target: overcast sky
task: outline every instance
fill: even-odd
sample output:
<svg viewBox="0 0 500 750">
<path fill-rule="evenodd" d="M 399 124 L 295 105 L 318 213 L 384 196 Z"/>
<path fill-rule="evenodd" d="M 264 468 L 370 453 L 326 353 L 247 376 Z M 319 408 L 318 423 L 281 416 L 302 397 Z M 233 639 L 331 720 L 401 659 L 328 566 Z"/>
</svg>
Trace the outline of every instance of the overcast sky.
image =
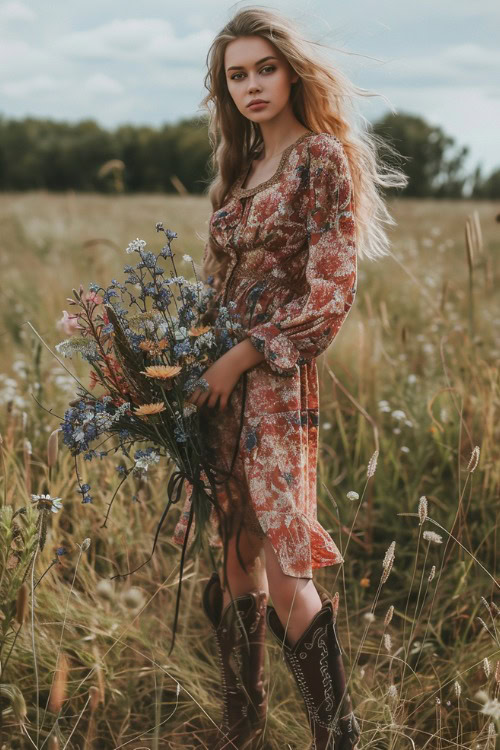
<svg viewBox="0 0 500 750">
<path fill-rule="evenodd" d="M 123 123 L 158 125 L 199 113 L 207 50 L 216 33 L 238 8 L 249 6 L 249 2 L 230 3 L 225 0 L 105 0 L 35 0 L 0 2 L 0 115 L 16 118 L 28 115 L 75 122 L 90 116 L 107 128 Z M 355 0 L 340 2 L 333 0 L 276 0 L 255 4 L 280 9 L 299 22 L 307 37 L 332 47 L 331 59 L 360 86 L 382 95 L 360 100 L 360 112 L 372 122 L 393 109 L 423 117 L 431 124 L 440 126 L 461 145 L 469 145 L 468 172 L 480 163 L 485 174 L 500 166 L 500 54 L 498 35 L 500 27 L 500 0 Z"/>
</svg>

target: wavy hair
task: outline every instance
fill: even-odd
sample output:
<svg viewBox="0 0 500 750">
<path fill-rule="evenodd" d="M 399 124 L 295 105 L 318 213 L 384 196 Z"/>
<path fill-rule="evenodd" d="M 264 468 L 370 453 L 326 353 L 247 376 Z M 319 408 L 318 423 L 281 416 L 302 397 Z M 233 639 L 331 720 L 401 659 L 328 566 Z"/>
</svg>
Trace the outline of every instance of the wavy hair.
<svg viewBox="0 0 500 750">
<path fill-rule="evenodd" d="M 373 132 L 368 122 L 357 110 L 353 102 L 356 97 L 378 95 L 351 82 L 348 77 L 329 62 L 315 48 L 317 43 L 306 40 L 296 23 L 280 13 L 259 6 L 240 9 L 214 38 L 207 54 L 207 72 L 203 83 L 208 92 L 201 102 L 202 109 L 208 111 L 208 132 L 211 149 L 211 166 L 215 176 L 210 182 L 207 191 L 214 211 L 224 204 L 232 186 L 263 142 L 259 126 L 241 114 L 234 103 L 227 87 L 224 58 L 227 45 L 239 37 L 256 35 L 268 40 L 284 56 L 299 79 L 291 88 L 290 96 L 294 115 L 305 128 L 317 133 L 325 132 L 336 136 L 343 145 L 349 163 L 353 187 L 357 253 L 359 258 L 373 259 L 388 254 L 390 242 L 383 224 L 396 225 L 378 188 L 405 187 L 409 180 L 404 173 L 382 162 L 378 152 L 381 148 L 400 156 L 387 142 Z M 218 288 L 224 277 L 228 259 L 208 238 L 203 267 L 204 275 L 214 275 L 214 284 Z M 356 114 L 366 127 L 359 130 L 355 127 Z"/>
</svg>

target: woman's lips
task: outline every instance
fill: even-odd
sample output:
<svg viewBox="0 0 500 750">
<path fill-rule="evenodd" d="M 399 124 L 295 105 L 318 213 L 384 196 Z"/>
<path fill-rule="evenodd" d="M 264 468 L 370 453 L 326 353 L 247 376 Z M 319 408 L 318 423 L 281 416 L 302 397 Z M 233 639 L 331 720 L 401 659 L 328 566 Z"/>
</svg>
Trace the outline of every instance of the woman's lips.
<svg viewBox="0 0 500 750">
<path fill-rule="evenodd" d="M 253 110 L 255 109 L 256 110 L 263 108 L 269 103 L 265 102 L 260 102 L 250 105 L 249 104 L 249 108 Z"/>
</svg>

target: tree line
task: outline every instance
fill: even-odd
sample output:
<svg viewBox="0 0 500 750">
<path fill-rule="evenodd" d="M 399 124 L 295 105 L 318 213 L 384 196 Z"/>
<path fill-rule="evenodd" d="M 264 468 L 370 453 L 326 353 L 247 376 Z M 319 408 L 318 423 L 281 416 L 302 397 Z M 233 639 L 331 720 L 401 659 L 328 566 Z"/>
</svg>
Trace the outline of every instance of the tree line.
<svg viewBox="0 0 500 750">
<path fill-rule="evenodd" d="M 160 127 L 121 125 L 112 130 L 105 129 L 92 119 L 71 123 L 28 117 L 20 120 L 8 119 L 0 115 L 0 191 L 19 191 L 41 189 L 50 191 L 145 192 L 204 194 L 211 177 L 206 118 L 200 117 L 183 119 L 174 124 L 165 124 Z M 370 126 L 373 133 L 382 138 L 381 155 L 386 162 L 396 164 L 410 177 L 405 189 L 387 189 L 388 196 L 393 191 L 400 197 L 499 199 L 500 195 L 500 167 L 485 177 L 479 165 L 468 175 L 464 166 L 469 150 L 468 146 L 460 146 L 439 127 L 430 125 L 422 117 L 400 113 L 388 114 Z M 385 142 L 396 151 L 396 155 L 384 149 Z"/>
</svg>

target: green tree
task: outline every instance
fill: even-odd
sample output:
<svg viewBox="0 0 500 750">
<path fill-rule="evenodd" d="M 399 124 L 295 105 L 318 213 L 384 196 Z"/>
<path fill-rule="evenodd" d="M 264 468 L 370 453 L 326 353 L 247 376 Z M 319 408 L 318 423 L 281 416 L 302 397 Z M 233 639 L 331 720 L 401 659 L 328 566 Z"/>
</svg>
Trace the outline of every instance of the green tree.
<svg viewBox="0 0 500 750">
<path fill-rule="evenodd" d="M 468 176 L 463 171 L 464 161 L 470 149 L 466 146 L 455 148 L 455 140 L 450 136 L 446 135 L 440 127 L 429 125 L 420 117 L 408 114 L 400 114 L 394 115 L 389 113 L 373 125 L 373 132 L 380 136 L 401 154 L 405 159 L 403 169 L 409 178 L 409 183 L 401 194 L 408 197 L 458 198 L 463 196 L 463 189 Z"/>
<path fill-rule="evenodd" d="M 496 200 L 500 199 L 500 168 L 493 171 L 488 178 L 483 178 L 480 167 L 477 167 L 474 174 L 474 179 L 471 194 L 471 198 L 482 199 L 487 199 Z"/>
<path fill-rule="evenodd" d="M 36 189 L 110 192 L 114 190 L 114 181 L 98 175 L 101 167 L 109 161 L 117 159 L 124 162 L 123 183 L 125 192 L 146 192 L 175 193 L 177 188 L 173 183 L 178 181 L 192 194 L 205 193 L 211 177 L 210 148 L 205 114 L 158 127 L 124 124 L 109 132 L 90 118 L 75 124 L 42 119 L 7 120 L 0 115 L 0 190 L 19 190 Z M 500 169 L 484 179 L 478 166 L 469 176 L 464 173 L 464 160 L 469 151 L 468 146 L 460 147 L 439 127 L 429 125 L 420 117 L 403 113 L 396 115 L 388 114 L 372 125 L 372 130 L 381 140 L 381 157 L 388 163 L 395 159 L 409 177 L 409 184 L 404 190 L 396 189 L 396 196 L 407 197 L 462 198 L 466 186 L 474 198 L 497 199 L 500 195 Z M 385 151 L 384 143 L 396 151 Z"/>
</svg>

